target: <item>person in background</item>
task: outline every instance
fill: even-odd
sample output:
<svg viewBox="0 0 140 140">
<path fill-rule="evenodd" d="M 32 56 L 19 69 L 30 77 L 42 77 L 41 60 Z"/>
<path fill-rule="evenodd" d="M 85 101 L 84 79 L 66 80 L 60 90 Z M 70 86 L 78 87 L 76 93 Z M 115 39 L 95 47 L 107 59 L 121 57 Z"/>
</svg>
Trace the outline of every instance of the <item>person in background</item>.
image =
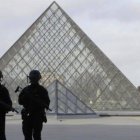
<svg viewBox="0 0 140 140">
<path fill-rule="evenodd" d="M 8 89 L 3 85 L 1 84 L 3 77 L 2 71 L 0 71 L 0 140 L 6 140 L 5 129 L 5 120 L 6 112 L 7 114 L 10 110 L 11 112 L 12 107 L 12 103 L 11 99 L 9 95 Z"/>
</svg>

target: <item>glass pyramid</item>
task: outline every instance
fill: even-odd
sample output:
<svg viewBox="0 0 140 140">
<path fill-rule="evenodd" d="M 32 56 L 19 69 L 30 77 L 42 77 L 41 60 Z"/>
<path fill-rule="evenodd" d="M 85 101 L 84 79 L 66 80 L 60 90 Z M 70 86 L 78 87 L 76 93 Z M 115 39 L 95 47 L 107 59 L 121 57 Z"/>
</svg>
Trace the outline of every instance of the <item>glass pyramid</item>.
<svg viewBox="0 0 140 140">
<path fill-rule="evenodd" d="M 5 84 L 8 88 L 12 97 L 15 106 L 18 106 L 17 101 L 18 96 L 14 92 L 17 86 L 19 85 L 22 87 L 26 86 L 27 82 L 27 76 L 31 69 L 38 69 L 41 73 L 43 78 L 42 79 L 41 84 L 47 87 L 54 81 L 57 80 L 61 83 L 81 100 L 85 104 L 92 109 L 96 111 L 104 111 L 135 110 L 140 110 L 140 94 L 134 86 L 108 58 L 78 26 L 62 9 L 56 2 L 53 2 L 47 9 L 29 28 L 15 43 L 3 56 L 0 60 L 0 68 L 3 72 L 5 81 Z"/>
</svg>

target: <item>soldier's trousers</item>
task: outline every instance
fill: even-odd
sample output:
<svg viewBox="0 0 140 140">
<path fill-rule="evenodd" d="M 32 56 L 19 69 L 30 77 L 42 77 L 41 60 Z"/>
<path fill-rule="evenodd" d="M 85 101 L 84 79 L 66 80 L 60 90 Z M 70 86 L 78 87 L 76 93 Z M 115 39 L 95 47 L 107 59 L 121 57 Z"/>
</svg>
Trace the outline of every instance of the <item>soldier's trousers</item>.
<svg viewBox="0 0 140 140">
<path fill-rule="evenodd" d="M 27 118 L 23 120 L 22 124 L 22 128 L 25 139 L 26 140 L 41 140 L 41 133 L 43 125 L 43 122 L 38 118 L 39 119 L 32 117 L 27 117 Z"/>
<path fill-rule="evenodd" d="M 0 114 L 0 140 L 6 140 L 5 131 L 5 114 L 1 113 L 3 114 Z"/>
</svg>

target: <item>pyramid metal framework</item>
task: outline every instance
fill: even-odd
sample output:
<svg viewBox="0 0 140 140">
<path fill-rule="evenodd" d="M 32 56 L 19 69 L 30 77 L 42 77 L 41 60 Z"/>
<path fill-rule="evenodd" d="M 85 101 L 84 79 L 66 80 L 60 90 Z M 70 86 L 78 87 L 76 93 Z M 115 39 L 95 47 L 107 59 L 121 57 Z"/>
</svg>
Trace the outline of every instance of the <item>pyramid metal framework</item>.
<svg viewBox="0 0 140 140">
<path fill-rule="evenodd" d="M 0 60 L 0 68 L 3 72 L 5 81 L 5 84 L 8 88 L 12 97 L 15 106 L 18 106 L 17 101 L 18 96 L 14 92 L 18 84 L 23 87 L 27 85 L 27 76 L 31 69 L 37 69 L 41 72 L 42 76 L 41 84 L 47 87 L 54 81 L 57 80 L 59 81 L 89 107 L 94 110 L 99 111 L 107 110 L 111 111 L 112 110 L 116 111 L 123 110 L 140 110 L 140 94 L 135 87 L 120 71 L 108 58 L 94 43 L 78 26 L 63 10 L 56 2 L 53 2 L 47 9 L 29 28 L 13 45 L 3 56 Z M 66 102 L 63 104 L 67 104 Z"/>
</svg>

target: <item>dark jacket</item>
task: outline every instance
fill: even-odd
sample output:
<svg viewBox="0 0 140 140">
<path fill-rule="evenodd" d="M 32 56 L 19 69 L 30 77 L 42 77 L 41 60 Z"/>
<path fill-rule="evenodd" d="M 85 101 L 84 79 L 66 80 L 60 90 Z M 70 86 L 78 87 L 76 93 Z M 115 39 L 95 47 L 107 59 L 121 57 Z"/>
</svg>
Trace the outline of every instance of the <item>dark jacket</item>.
<svg viewBox="0 0 140 140">
<path fill-rule="evenodd" d="M 21 92 L 19 96 L 19 97 L 18 101 L 20 105 L 24 105 L 22 106 L 27 110 L 29 114 L 36 114 L 43 113 L 45 111 L 45 107 L 47 109 L 49 108 L 50 100 L 48 95 L 48 91 L 42 86 L 38 84 L 36 85 L 30 85 L 24 88 Z"/>
<path fill-rule="evenodd" d="M 9 93 L 6 87 L 0 84 L 0 114 L 4 114 L 9 111 L 10 111 L 10 110 L 12 106 L 12 102 L 10 98 Z"/>
</svg>

